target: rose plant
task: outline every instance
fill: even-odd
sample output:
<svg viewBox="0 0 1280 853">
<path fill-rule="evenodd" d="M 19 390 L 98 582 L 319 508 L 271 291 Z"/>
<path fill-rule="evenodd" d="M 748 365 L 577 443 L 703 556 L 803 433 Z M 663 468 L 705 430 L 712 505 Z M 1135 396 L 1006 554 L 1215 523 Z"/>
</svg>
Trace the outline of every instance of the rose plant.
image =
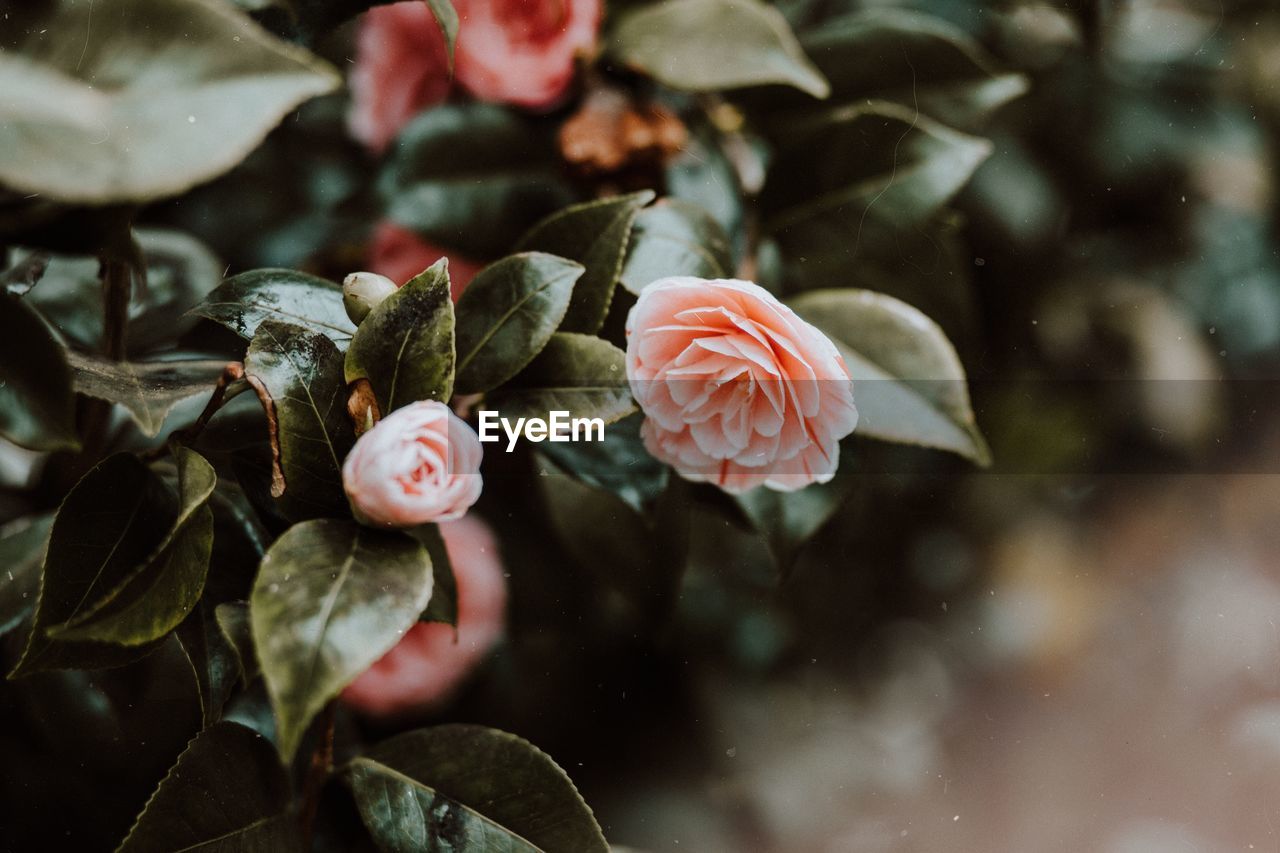
<svg viewBox="0 0 1280 853">
<path fill-rule="evenodd" d="M 533 613 L 580 606 L 609 616 L 565 619 L 587 633 L 570 646 L 614 649 L 620 637 L 659 636 L 686 561 L 691 508 L 748 530 L 774 553 L 780 574 L 850 496 L 849 456 L 879 442 L 930 447 L 986 464 L 959 357 L 944 331 L 909 302 L 915 282 L 875 274 L 913 249 L 897 238 L 946 228 L 947 204 L 991 150 L 987 141 L 906 109 L 898 87 L 858 74 L 867 31 L 916 51 L 923 37 L 953 60 L 932 104 L 969 127 L 1021 90 L 1021 77 L 996 73 L 961 36 L 937 22 L 849 14 L 799 29 L 762 0 L 665 0 L 604 11 L 599 0 L 410 2 L 374 6 L 346 31 L 337 24 L 372 4 L 227 3 L 222 0 L 123 0 L 93 17 L 94 40 L 79 59 L 52 45 L 81 42 L 90 22 L 85 4 L 56 0 L 12 13 L 17 35 L 0 53 L 0 88 L 25 94 L 0 106 L 3 274 L 0 314 L 0 437 L 34 454 L 30 481 L 5 497 L 0 615 L 7 692 L 23 710 L 79 693 L 141 697 L 76 705 L 88 720 L 73 738 L 121 731 L 89 765 L 60 759 L 52 765 L 94 789 L 113 778 L 101 813 L 78 804 L 74 842 L 84 849 L 320 849 L 371 844 L 380 849 L 608 851 L 602 827 L 557 762 L 520 736 L 471 723 L 499 720 L 526 734 L 557 713 L 518 715 L 555 691 L 513 696 L 538 633 Z M 607 423 L 604 443 L 481 445 L 473 426 L 486 408 L 514 417 L 561 411 Z M 590 175 L 574 174 L 560 130 L 578 115 L 575 133 L 618 118 Z M 314 51 L 344 34 L 355 39 L 347 82 Z M 332 147 L 300 143 L 285 116 L 313 97 L 305 113 Z M 49 825 L 36 807 L 11 830 L 23 850 Z M 102 127 L 81 134 L 74 94 L 102 105 Z M 266 226 L 244 225 L 280 198 L 293 199 Z M 600 93 L 615 108 L 582 120 L 578 110 Z M 196 229 L 229 263 L 174 227 Z M 636 115 L 661 118 L 662 143 Z M 14 760 L 35 773 L 39 755 Z"/>
</svg>

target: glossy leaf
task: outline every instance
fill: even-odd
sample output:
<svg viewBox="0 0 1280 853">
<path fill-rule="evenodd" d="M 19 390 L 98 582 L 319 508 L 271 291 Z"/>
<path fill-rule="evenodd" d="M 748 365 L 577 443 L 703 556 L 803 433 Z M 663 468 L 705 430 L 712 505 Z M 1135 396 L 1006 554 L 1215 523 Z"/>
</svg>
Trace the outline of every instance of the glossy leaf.
<svg viewBox="0 0 1280 853">
<path fill-rule="evenodd" d="M 835 514 L 851 491 L 855 482 L 854 476 L 844 470 L 838 470 L 834 479 L 827 483 L 813 484 L 797 491 L 785 493 L 761 487 L 734 496 L 735 501 L 766 541 L 781 572 L 785 575 L 790 569 L 798 553 L 813 535 Z"/>
<path fill-rule="evenodd" d="M 93 668 L 123 664 L 140 656 L 147 649 L 110 646 L 99 643 L 59 641 L 48 636 L 48 629 L 71 621 L 91 608 L 156 555 L 178 518 L 177 502 L 162 480 L 134 455 L 125 453 L 109 457 L 87 473 L 65 498 L 54 521 L 42 575 L 39 600 L 25 651 L 10 677 L 48 669 L 72 667 Z"/>
<path fill-rule="evenodd" d="M 559 157 L 554 147 L 554 126 L 540 123 L 494 105 L 473 103 L 441 105 L 426 111 L 401 131 L 379 184 L 390 218 L 436 244 L 479 258 L 502 256 L 532 223 L 574 201 L 574 194 L 560 175 Z"/>
<path fill-rule="evenodd" d="M 450 557 L 437 524 L 419 525 L 409 532 L 425 546 L 432 562 L 433 581 L 431 598 L 426 609 L 420 616 L 420 621 L 429 622 L 439 622 L 457 626 L 457 584 Z"/>
<path fill-rule="evenodd" d="M 577 853 L 606 853 L 610 849 L 593 815 L 566 774 L 551 758 L 523 739 L 497 730 L 471 725 L 448 725 L 408 732 L 385 741 L 348 763 L 344 776 L 354 795 L 366 827 L 382 851 L 467 850 L 519 853 L 530 851 L 573 851 Z"/>
<path fill-rule="evenodd" d="M 12 94 L 0 104 L 0 180 L 10 188 L 61 201 L 94 204 L 147 201 L 181 192 L 227 171 L 245 157 L 284 116 L 305 100 L 336 89 L 342 80 L 333 69 L 309 53 L 275 38 L 218 0 L 122 0 L 93 12 L 93 5 L 69 0 L 55 0 L 43 5 L 34 26 L 18 37 L 17 49 L 0 53 L 0 89 Z"/>
<path fill-rule="evenodd" d="M 757 0 L 665 0 L 632 12 L 620 20 L 613 33 L 610 51 L 627 65 L 648 74 L 671 88 L 698 92 L 723 90 L 770 84 L 789 85 L 820 99 L 828 96 L 829 84 L 804 53 L 783 16 L 775 8 Z"/>
<path fill-rule="evenodd" d="M 356 331 L 343 306 L 341 287 L 327 280 L 293 270 L 263 269 L 239 274 L 228 279 L 190 312 L 222 324 L 246 339 L 251 339 L 264 321 L 271 320 L 292 324 L 325 336 L 338 343 L 346 343 Z"/>
<path fill-rule="evenodd" d="M 76 431 L 70 371 L 62 349 L 38 313 L 19 297 L 0 293 L 0 436 L 28 449 L 37 450 L 75 449 L 80 445 Z"/>
<path fill-rule="evenodd" d="M 88 640 L 136 646 L 161 638 L 185 619 L 200 598 L 208 570 L 213 534 L 213 514 L 206 504 L 218 480 L 213 469 L 197 452 L 175 445 L 174 452 L 178 467 L 178 515 L 166 537 L 157 548 L 155 554 L 94 603 L 63 623 L 49 628 L 49 635 L 60 640 Z"/>
<path fill-rule="evenodd" d="M 13 629 L 35 608 L 39 588 L 40 573 L 54 516 L 50 514 L 17 520 L 0 531 L 0 636 Z"/>
<path fill-rule="evenodd" d="M 565 472 L 586 484 L 611 492 L 638 511 L 642 511 L 652 504 L 667 485 L 670 467 L 655 459 L 646 449 L 640 436 L 640 427 L 644 419 L 643 413 L 634 413 L 612 424 L 605 431 L 604 442 L 545 443 L 539 450 L 559 465 Z"/>
<path fill-rule="evenodd" d="M 150 438 L 157 435 L 170 411 L 180 402 L 193 396 L 211 393 L 227 363 L 221 360 L 162 361 L 150 362 L 118 362 L 92 355 L 72 351 L 67 353 L 76 392 L 124 406 L 143 433 Z"/>
<path fill-rule="evenodd" d="M 345 356 L 345 382 L 350 383 L 363 378 L 370 382 L 383 415 L 418 400 L 448 401 L 453 392 L 455 361 L 455 328 L 454 307 L 451 299 L 447 260 L 442 259 L 380 302 L 362 322 Z"/>
<path fill-rule="evenodd" d="M 485 408 L 497 409 L 504 418 L 535 417 L 546 418 L 551 411 L 568 411 L 572 417 L 601 418 L 606 424 L 620 419 L 635 410 L 625 372 L 625 353 L 602 339 L 589 335 L 559 332 L 552 336 L 543 350 L 524 370 L 487 400 Z"/>
<path fill-rule="evenodd" d="M 667 199 L 641 211 L 635 221 L 627 254 L 620 280 L 626 289 L 637 295 L 650 283 L 662 277 L 681 275 L 712 279 L 729 277 L 733 271 L 733 264 L 727 235 L 711 215 L 696 205 L 677 200 Z"/>
<path fill-rule="evenodd" d="M 254 644 L 276 716 L 281 754 L 288 760 L 296 750 L 308 723 L 328 701 L 396 644 L 426 608 L 432 592 L 432 565 L 425 546 L 403 533 L 368 529 L 350 521 L 326 520 L 306 521 L 287 530 L 265 554 L 249 603 Z"/>
<path fill-rule="evenodd" d="M 244 602 L 225 602 L 216 606 L 215 615 L 217 627 L 228 647 L 234 652 L 241 682 L 246 685 L 258 675 L 259 669 L 253 646 L 251 625 L 248 604 Z"/>
<path fill-rule="evenodd" d="M 189 745 L 154 792 L 116 853 L 170 853 L 181 850 L 236 851 L 240 853 L 271 853 L 303 850 L 295 819 L 288 812 L 290 796 L 288 780 L 269 741 L 242 725 L 221 721 L 201 732 Z"/>
<path fill-rule="evenodd" d="M 202 601 L 173 633 L 190 666 L 196 682 L 203 723 L 206 727 L 220 720 L 223 708 L 241 677 L 241 667 L 236 651 L 220 631 L 212 606 L 206 601 Z"/>
<path fill-rule="evenodd" d="M 275 494 L 284 513 L 294 519 L 330 515 L 344 515 L 349 510 L 341 480 L 341 463 L 355 440 L 354 428 L 346 410 L 347 389 L 343 374 L 343 356 L 329 338 L 299 327 L 267 320 L 257 329 L 245 359 L 246 374 L 261 382 L 270 394 L 278 427 L 279 462 L 283 477 L 283 490 Z"/>
<path fill-rule="evenodd" d="M 582 263 L 586 270 L 575 286 L 570 305 L 560 326 L 561 331 L 595 333 L 603 323 L 625 258 L 633 224 L 642 207 L 654 199 L 654 194 L 648 190 L 627 195 L 584 203 L 566 208 L 538 223 L 520 242 L 520 249 L 547 252 Z"/>
<path fill-rule="evenodd" d="M 576 282 L 584 274 L 582 264 L 539 252 L 527 252 L 511 256 L 486 267 L 471 281 L 457 305 L 457 340 L 458 360 L 455 393 L 466 394 L 485 392 L 507 381 L 524 367 L 540 352 L 565 317 Z"/>
<path fill-rule="evenodd" d="M 795 128 L 793 134 L 782 143 L 760 200 L 766 212 L 766 229 L 785 241 L 803 241 L 813 224 L 829 220 L 840 227 L 852 258 L 874 229 L 901 229 L 924 222 L 942 207 L 967 181 L 992 151 L 991 142 L 954 131 L 894 103 L 870 102 L 835 111 Z M 792 253 L 803 258 L 803 250 Z"/>
<path fill-rule="evenodd" d="M 854 399 L 860 415 L 855 435 L 952 451 L 986 466 L 990 461 L 990 452 L 976 425 L 969 398 L 964 369 L 950 341 L 934 322 L 911 306 L 886 295 L 859 289 L 811 291 L 791 301 L 792 309 L 829 335 L 841 350 L 854 382 Z"/>
</svg>

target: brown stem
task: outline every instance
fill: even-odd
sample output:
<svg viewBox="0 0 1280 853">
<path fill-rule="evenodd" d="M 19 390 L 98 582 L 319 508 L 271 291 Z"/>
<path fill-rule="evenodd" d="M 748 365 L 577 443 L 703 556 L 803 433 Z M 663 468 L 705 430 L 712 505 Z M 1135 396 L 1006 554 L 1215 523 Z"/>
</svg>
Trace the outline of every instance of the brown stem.
<svg viewBox="0 0 1280 853">
<path fill-rule="evenodd" d="M 320 714 L 320 740 L 314 752 L 304 781 L 302 806 L 299 815 L 299 821 L 304 843 L 302 849 L 311 850 L 315 822 L 321 790 L 332 768 L 336 702 L 330 701 Z"/>
<path fill-rule="evenodd" d="M 104 257 L 100 262 L 100 273 L 103 289 L 104 319 L 103 340 L 103 352 L 109 358 L 116 361 L 124 360 L 126 353 L 128 312 L 132 286 L 132 271 L 130 265 L 124 261 Z"/>
<path fill-rule="evenodd" d="M 286 486 L 282 465 L 279 438 L 279 425 L 275 402 L 270 392 L 258 377 L 247 374 L 243 378 L 255 392 L 264 410 L 267 422 L 269 443 L 272 455 L 272 478 L 271 493 L 273 497 L 278 498 L 284 494 Z"/>
</svg>

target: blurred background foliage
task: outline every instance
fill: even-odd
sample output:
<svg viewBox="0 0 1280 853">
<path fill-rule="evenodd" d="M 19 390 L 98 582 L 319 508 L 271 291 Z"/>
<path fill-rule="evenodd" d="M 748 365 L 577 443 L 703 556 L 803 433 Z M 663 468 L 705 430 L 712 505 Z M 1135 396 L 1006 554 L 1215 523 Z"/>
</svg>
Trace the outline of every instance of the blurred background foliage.
<svg viewBox="0 0 1280 853">
<path fill-rule="evenodd" d="M 1280 597 L 1275 474 L 1280 305 L 1275 162 L 1280 131 L 1280 11 L 1264 0 L 914 0 L 786 0 L 777 4 L 833 93 L 822 103 L 780 86 L 707 97 L 653 86 L 607 56 L 598 73 L 642 91 L 681 118 L 689 140 L 673 159 L 603 176 L 563 168 L 555 140 L 571 109 L 535 117 L 473 104 L 443 106 L 416 119 L 390 157 L 376 161 L 347 135 L 345 93 L 321 97 L 293 112 L 236 169 L 176 197 L 142 206 L 136 221 L 153 270 L 133 318 L 130 356 L 233 355 L 238 343 L 204 322 L 174 330 L 185 307 L 229 272 L 280 265 L 336 278 L 362 266 L 372 225 L 386 214 L 451 250 L 479 260 L 497 256 L 545 212 L 604 191 L 652 187 L 705 208 L 728 233 L 733 261 L 782 294 L 839 284 L 897 295 L 938 322 L 958 348 L 995 467 L 984 472 L 951 455 L 860 440 L 846 444 L 847 461 L 805 544 L 751 522 L 770 513 L 747 504 L 663 490 L 663 473 L 584 485 L 561 470 L 591 471 L 591 460 L 497 455 L 480 508 L 504 537 L 513 601 L 508 642 L 441 718 L 497 725 L 535 741 L 570 771 L 613 842 L 650 850 L 1169 850 L 1276 845 L 1270 791 L 1280 779 L 1274 609 Z M 111 673 L 47 673 L 0 687 L 0 801 L 29 804 L 0 839 L 19 850 L 30 826 L 66 825 L 69 838 L 118 838 L 199 718 L 189 673 L 169 646 L 140 665 Z M 63 249 L 32 296 L 66 336 L 90 346 L 97 331 L 74 306 L 97 262 L 74 258 L 76 236 L 95 232 L 94 214 L 55 212 L 15 192 L 0 199 L 4 242 Z M 31 491 L 34 455 L 11 448 L 0 461 L 6 518 L 49 509 L 56 487 Z M 317 38 L 269 3 L 246 5 L 341 68 L 351 53 L 351 24 Z M 261 452 L 257 423 L 232 407 L 209 430 L 231 456 Z M 480 176 L 449 210 L 419 202 L 453 171 Z M 629 505 L 681 533 L 688 565 L 654 540 Z M 590 504 L 622 531 L 604 543 L 591 538 Z M 353 743 L 398 730 L 346 720 Z M 264 711 L 250 696 L 230 713 L 248 721 Z M 538 465 L 540 491 L 517 489 L 530 465 Z M 635 436 L 619 426 L 610 441 L 625 455 Z M 614 17 L 648 4 L 615 2 Z"/>
</svg>

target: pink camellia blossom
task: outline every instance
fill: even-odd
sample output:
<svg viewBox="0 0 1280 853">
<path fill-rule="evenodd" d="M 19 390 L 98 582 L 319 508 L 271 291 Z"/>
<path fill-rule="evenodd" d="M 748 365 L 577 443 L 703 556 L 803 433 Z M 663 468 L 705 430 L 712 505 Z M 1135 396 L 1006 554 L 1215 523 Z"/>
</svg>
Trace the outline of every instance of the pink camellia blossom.
<svg viewBox="0 0 1280 853">
<path fill-rule="evenodd" d="M 372 8 L 364 17 L 356 37 L 356 58 L 349 82 L 352 94 L 352 106 L 347 120 L 352 135 L 376 153 L 382 151 L 408 121 L 426 108 L 445 100 L 451 87 L 445 39 L 427 3 L 415 0 Z"/>
<path fill-rule="evenodd" d="M 828 338 L 761 287 L 745 281 L 674 277 L 658 280 L 645 288 L 628 316 L 626 364 L 631 391 L 647 417 L 641 433 L 648 451 L 689 480 L 713 483 L 733 494 L 762 485 L 784 492 L 832 479 L 838 464 L 839 440 L 853 431 L 857 421 L 849 373 L 839 352 Z"/>
<path fill-rule="evenodd" d="M 413 626 L 396 646 L 344 690 L 342 697 L 349 705 L 371 716 L 387 716 L 426 709 L 447 699 L 499 640 L 503 630 L 507 594 L 506 583 L 494 536 L 486 524 L 472 515 L 439 525 L 457 584 L 457 629 L 442 623 L 419 623 Z"/>
<path fill-rule="evenodd" d="M 375 227 L 369 246 L 368 268 L 373 272 L 385 276 L 401 286 L 443 257 L 448 257 L 452 300 L 456 302 L 465 288 L 484 265 L 428 243 L 408 229 L 389 221 L 384 221 Z"/>
<path fill-rule="evenodd" d="M 576 58 L 594 50 L 602 15 L 602 0 L 462 0 L 456 4 L 461 21 L 454 58 L 458 82 L 480 100 L 507 103 L 538 110 L 552 107 L 562 100 L 573 78 Z"/>
<path fill-rule="evenodd" d="M 479 497 L 483 485 L 479 469 L 483 451 L 475 431 L 446 405 L 437 401 L 420 401 L 395 410 L 362 435 L 344 461 L 342 473 L 345 490 L 357 520 L 372 526 L 405 527 L 460 518 Z"/>
</svg>

